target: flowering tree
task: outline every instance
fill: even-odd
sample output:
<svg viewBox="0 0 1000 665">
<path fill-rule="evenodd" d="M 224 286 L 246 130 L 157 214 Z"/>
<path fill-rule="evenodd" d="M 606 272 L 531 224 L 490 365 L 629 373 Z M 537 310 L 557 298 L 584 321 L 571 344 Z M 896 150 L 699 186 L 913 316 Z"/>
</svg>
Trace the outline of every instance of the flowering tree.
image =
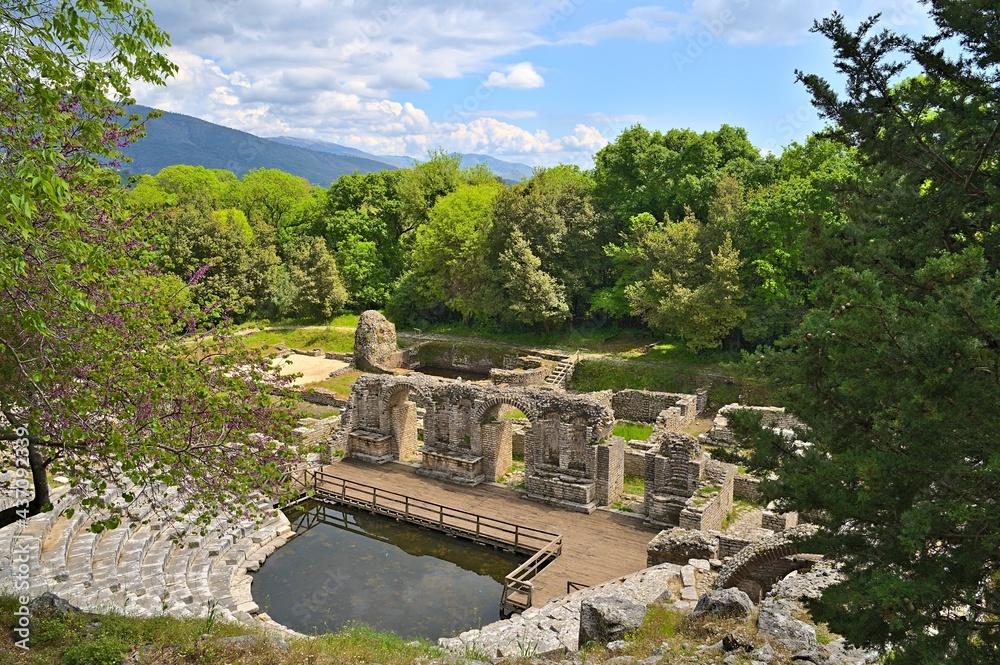
<svg viewBox="0 0 1000 665">
<path fill-rule="evenodd" d="M 164 485 L 176 486 L 189 507 L 207 515 L 238 504 L 252 489 L 275 489 L 280 482 L 281 464 L 295 455 L 275 442 L 288 432 L 292 415 L 286 405 L 275 404 L 270 391 L 282 382 L 267 362 L 222 329 L 204 330 L 200 313 L 184 302 L 181 280 L 159 275 L 149 265 L 140 227 L 124 217 L 123 192 L 116 174 L 102 166 L 120 157 L 119 149 L 142 134 L 140 118 L 119 122 L 133 81 L 161 83 L 175 68 L 158 50 L 169 43 L 141 0 L 77 0 L 38 2 L 17 1 L 0 3 L 0 130 L 0 409 L 0 440 L 14 442 L 25 429 L 29 433 L 27 450 L 35 493 L 28 512 L 40 512 L 49 501 L 47 471 L 56 470 L 69 476 L 88 507 L 96 504 L 107 483 L 130 480 L 139 492 Z M 0 514 L 0 525 L 13 518 Z"/>
</svg>

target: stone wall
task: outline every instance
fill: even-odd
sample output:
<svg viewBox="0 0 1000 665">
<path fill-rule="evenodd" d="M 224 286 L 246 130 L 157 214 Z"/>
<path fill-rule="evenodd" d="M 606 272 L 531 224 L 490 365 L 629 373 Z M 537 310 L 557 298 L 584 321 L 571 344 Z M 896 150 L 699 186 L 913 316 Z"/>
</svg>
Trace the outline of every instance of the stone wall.
<svg viewBox="0 0 1000 665">
<path fill-rule="evenodd" d="M 662 531 L 650 541 L 647 547 L 647 566 L 653 566 L 665 563 L 684 565 L 691 559 L 703 559 L 710 560 L 720 558 L 719 549 L 719 536 L 702 531 L 679 528 L 673 528 Z"/>
<path fill-rule="evenodd" d="M 485 479 L 490 482 L 495 482 L 501 479 L 511 468 L 513 448 L 512 439 L 513 422 L 507 419 L 502 419 L 495 422 L 483 424 L 482 443 L 483 456 L 486 461 L 483 470 Z"/>
<path fill-rule="evenodd" d="M 677 432 L 666 432 L 655 449 L 646 454 L 644 507 L 649 525 L 679 526 L 692 529 L 720 529 L 733 504 L 733 481 L 737 467 L 710 458 L 692 437 Z"/>
<path fill-rule="evenodd" d="M 470 484 L 499 478 L 509 470 L 514 447 L 514 422 L 499 417 L 504 409 L 516 408 L 526 415 L 530 425 L 521 435 L 524 447 L 526 494 L 530 499 L 588 512 L 621 494 L 624 465 L 624 442 L 608 442 L 614 419 L 609 409 L 586 397 L 544 389 L 503 387 L 477 383 L 440 381 L 429 376 L 364 375 L 355 383 L 343 415 L 343 435 L 348 455 L 379 462 L 383 455 L 373 450 L 375 435 L 390 437 L 392 454 L 398 457 L 413 448 L 417 429 L 416 407 L 424 409 L 423 426 L 422 468 L 417 471 L 456 482 Z M 406 404 L 406 418 L 398 411 Z M 357 431 L 364 433 L 356 437 L 348 434 Z"/>
<path fill-rule="evenodd" d="M 794 570 L 811 567 L 817 558 L 795 556 L 802 552 L 801 543 L 816 533 L 816 527 L 812 525 L 799 525 L 744 548 L 723 566 L 715 582 L 715 588 L 720 589 L 736 587 L 744 591 L 756 602 L 765 595 L 773 584 Z"/>
<path fill-rule="evenodd" d="M 542 366 L 531 369 L 505 369 L 491 368 L 489 371 L 490 379 L 493 383 L 498 385 L 505 384 L 509 386 L 518 386 L 522 387 L 533 386 L 540 386 L 545 384 L 545 378 L 550 374 L 550 368 Z"/>
<path fill-rule="evenodd" d="M 297 391 L 297 398 L 307 402 L 319 405 L 343 408 L 347 405 L 347 401 L 339 397 L 332 391 L 322 388 L 311 388 Z"/>
<path fill-rule="evenodd" d="M 734 479 L 734 498 L 752 501 L 758 500 L 760 496 L 759 489 L 760 480 L 758 478 L 744 474 L 738 473 Z"/>
<path fill-rule="evenodd" d="M 676 409 L 664 417 L 666 422 L 672 423 L 671 429 L 677 429 L 692 423 L 699 413 L 699 400 L 697 395 L 656 392 L 641 390 L 622 390 L 614 393 L 611 402 L 616 418 L 651 423 L 657 421 L 663 411 L 670 409 Z"/>
<path fill-rule="evenodd" d="M 624 488 L 623 482 L 624 478 L 624 456 L 625 442 L 622 437 L 611 437 L 607 445 L 597 447 L 597 473 L 596 480 L 597 500 L 600 505 L 610 505 L 622 496 Z"/>
<path fill-rule="evenodd" d="M 679 526 L 683 528 L 700 530 L 721 529 L 725 518 L 732 509 L 733 503 L 733 477 L 735 473 L 735 466 L 713 460 L 709 460 L 706 471 L 706 479 L 700 491 L 704 491 L 707 487 L 719 487 L 716 492 L 712 494 L 701 495 L 697 494 L 688 501 L 684 510 L 680 513 Z"/>
<path fill-rule="evenodd" d="M 728 446 L 732 447 L 741 445 L 735 439 L 728 423 L 727 415 L 735 411 L 751 411 L 761 414 L 761 426 L 789 430 L 796 428 L 802 429 L 806 426 L 792 415 L 787 413 L 783 407 L 771 407 L 749 406 L 733 403 L 720 408 L 714 420 L 712 429 L 705 436 L 707 443 L 713 445 Z"/>
<path fill-rule="evenodd" d="M 798 525 L 798 513 L 794 512 L 784 513 L 774 513 L 770 511 L 763 511 L 762 516 L 762 528 L 769 529 L 776 532 L 780 532 Z"/>
</svg>

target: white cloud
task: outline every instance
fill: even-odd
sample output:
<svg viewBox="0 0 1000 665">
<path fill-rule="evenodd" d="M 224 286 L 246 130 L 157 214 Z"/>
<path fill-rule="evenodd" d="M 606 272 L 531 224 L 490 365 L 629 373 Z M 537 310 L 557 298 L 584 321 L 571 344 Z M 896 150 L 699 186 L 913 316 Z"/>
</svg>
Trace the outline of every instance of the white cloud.
<svg viewBox="0 0 1000 665">
<path fill-rule="evenodd" d="M 827 16 L 838 7 L 838 3 L 827 0 L 770 0 L 766 2 L 753 2 L 749 0 L 693 0 L 691 11 L 697 22 L 696 32 L 707 30 L 716 37 L 722 36 L 730 43 L 738 45 L 749 44 L 787 44 L 796 42 L 807 34 L 815 19 Z"/>
<path fill-rule="evenodd" d="M 692 17 L 686 14 L 655 7 L 640 7 L 628 10 L 625 17 L 617 20 L 596 22 L 561 38 L 558 43 L 563 44 L 578 44 L 593 45 L 605 40 L 620 38 L 625 39 L 653 41 L 669 41 L 679 36 L 692 21 Z"/>
<path fill-rule="evenodd" d="M 522 62 L 507 68 L 507 74 L 496 71 L 489 74 L 484 83 L 488 87 L 497 88 L 530 89 L 543 87 L 545 82 L 542 76 L 538 73 L 530 62 Z"/>
<path fill-rule="evenodd" d="M 317 138 L 355 147 L 378 154 L 402 154 L 424 158 L 430 149 L 443 148 L 448 151 L 487 153 L 501 158 L 533 164 L 551 164 L 563 161 L 587 165 L 593 152 L 607 143 L 599 129 L 580 124 L 566 137 L 553 137 L 543 130 L 530 131 L 506 121 L 536 117 L 535 111 L 474 111 L 454 121 L 435 121 L 422 109 L 411 103 L 335 89 L 319 89 L 303 95 L 283 93 L 281 84 L 270 76 L 258 79 L 241 71 L 226 73 L 215 61 L 183 52 L 172 52 L 171 57 L 180 68 L 175 80 L 168 88 L 138 88 L 134 93 L 141 103 L 190 115 L 261 136 L 280 135 Z"/>
</svg>

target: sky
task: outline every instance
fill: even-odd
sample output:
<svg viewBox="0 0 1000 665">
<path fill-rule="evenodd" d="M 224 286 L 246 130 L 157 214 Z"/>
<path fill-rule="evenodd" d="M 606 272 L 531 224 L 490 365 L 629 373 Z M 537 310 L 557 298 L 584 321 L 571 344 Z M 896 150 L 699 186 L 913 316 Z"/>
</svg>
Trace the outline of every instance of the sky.
<svg viewBox="0 0 1000 665">
<path fill-rule="evenodd" d="M 483 154 L 536 166 L 573 163 L 589 168 L 594 154 L 627 127 L 638 123 L 650 129 L 688 128 L 701 132 L 726 124 L 744 127 L 756 147 L 773 153 L 823 127 L 804 87 L 795 81 L 795 69 L 836 79 L 829 41 L 809 31 L 814 21 L 839 10 L 851 26 L 880 11 L 884 27 L 915 35 L 931 31 L 932 23 L 918 0 L 689 0 L 669 2 L 618 0 L 424 0 L 146 0 L 158 24 L 172 36 L 168 54 L 180 71 L 163 87 L 139 86 L 132 92 L 140 104 L 185 114 L 257 135 L 321 139 L 379 154 L 425 157 L 430 150 Z"/>
</svg>

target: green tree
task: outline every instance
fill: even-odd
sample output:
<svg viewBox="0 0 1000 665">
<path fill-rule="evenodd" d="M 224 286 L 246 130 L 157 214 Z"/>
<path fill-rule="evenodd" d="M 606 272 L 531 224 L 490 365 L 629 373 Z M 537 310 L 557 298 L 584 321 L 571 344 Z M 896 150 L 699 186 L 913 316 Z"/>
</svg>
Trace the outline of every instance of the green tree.
<svg viewBox="0 0 1000 665">
<path fill-rule="evenodd" d="M 312 214 L 321 201 L 312 194 L 313 188 L 306 179 L 278 170 L 261 168 L 252 170 L 227 188 L 223 202 L 226 206 L 240 209 L 248 220 L 265 223 L 276 231 L 279 246 L 283 246 L 295 236 L 303 234 L 313 221 Z M 223 207 L 217 203 L 212 208 Z"/>
<path fill-rule="evenodd" d="M 785 441 L 772 442 L 770 460 L 779 470 L 778 480 L 765 486 L 766 496 L 810 515 L 822 528 L 813 548 L 841 564 L 848 581 L 827 589 L 814 614 L 856 644 L 885 649 L 892 663 L 1000 662 L 1000 460 L 995 433 L 1000 425 L 1000 285 L 997 223 L 1000 165 L 999 7 L 994 2 L 936 0 L 928 4 L 938 30 L 920 41 L 877 29 L 874 18 L 852 33 L 838 13 L 813 28 L 830 39 L 848 88 L 842 97 L 821 77 L 799 73 L 822 114 L 833 123 L 832 136 L 857 152 L 869 175 L 841 224 L 810 230 L 807 269 L 816 273 L 811 311 L 776 352 L 763 354 L 762 365 L 782 388 L 786 405 L 809 424 L 811 446 L 794 455 Z"/>
<path fill-rule="evenodd" d="M 404 224 L 401 201 L 396 191 L 404 171 L 382 171 L 365 174 L 357 173 L 341 176 L 327 191 L 324 209 L 314 233 L 324 237 L 335 256 L 347 289 L 351 306 L 357 309 L 380 307 L 387 302 L 395 282 L 405 270 L 404 234 L 411 232 Z"/>
<path fill-rule="evenodd" d="M 289 275 L 295 294 L 292 300 L 293 313 L 297 316 L 323 320 L 328 319 L 343 307 L 347 298 L 347 294 L 339 274 L 335 260 L 329 252 L 323 239 L 311 236 L 296 239 L 288 248 Z"/>
<path fill-rule="evenodd" d="M 494 299 L 499 294 L 490 294 L 488 289 L 482 288 L 487 280 L 482 261 L 484 236 L 489 227 L 493 202 L 504 188 L 498 182 L 476 185 L 466 185 L 440 199 L 431 211 L 427 222 L 417 230 L 412 257 L 415 278 L 421 282 L 420 289 L 425 295 L 470 319 L 482 312 L 484 298 Z"/>
<path fill-rule="evenodd" d="M 280 261 L 272 245 L 259 242 L 254 230 L 241 210 L 204 211 L 193 207 L 184 206 L 169 210 L 164 217 L 165 239 L 161 261 L 164 268 L 186 280 L 191 280 L 192 299 L 197 305 L 212 312 L 215 317 L 248 318 L 257 305 L 265 301 L 277 278 L 276 268 Z"/>
<path fill-rule="evenodd" d="M 537 169 L 531 178 L 515 185 L 498 197 L 493 210 L 493 221 L 486 240 L 487 250 L 485 265 L 498 274 L 503 268 L 502 254 L 509 251 L 518 256 L 524 255 L 524 248 L 513 248 L 515 231 L 527 244 L 527 250 L 541 261 L 539 268 L 552 280 L 574 317 L 581 317 L 587 314 L 593 292 L 606 278 L 611 265 L 601 248 L 613 239 L 613 227 L 611 218 L 596 211 L 592 200 L 593 180 L 576 166 L 560 165 L 555 167 Z"/>
<path fill-rule="evenodd" d="M 649 131 L 637 125 L 626 130 L 612 143 L 604 147 L 595 155 L 594 194 L 601 209 L 614 215 L 622 229 L 627 226 L 628 220 L 641 213 L 649 213 L 661 221 L 666 217 L 681 219 L 689 207 L 699 219 L 706 219 L 711 201 L 715 197 L 716 179 L 725 173 L 745 176 L 748 184 L 761 185 L 768 179 L 769 168 L 758 168 L 761 160 L 758 152 L 748 140 L 745 130 L 724 125 L 716 132 L 696 133 L 690 130 L 672 129 L 665 133 Z"/>
<path fill-rule="evenodd" d="M 175 69 L 159 51 L 169 43 L 142 2 L 119 0 L 86 2 L 7 2 L 0 6 L 0 127 L 5 128 L 0 166 L 0 293 L 0 438 L 25 451 L 35 492 L 26 512 L 39 512 L 49 500 L 47 472 L 67 473 L 83 495 L 84 507 L 93 507 L 108 483 L 128 478 L 139 492 L 173 484 L 202 517 L 223 508 L 244 512 L 245 498 L 254 488 L 269 491 L 280 485 L 281 463 L 296 456 L 273 442 L 289 433 L 289 410 L 273 407 L 264 382 L 282 383 L 264 360 L 220 329 L 210 339 L 198 339 L 199 314 L 178 297 L 178 279 L 158 276 L 148 263 L 137 230 L 122 213 L 126 206 L 117 175 L 99 165 L 120 158 L 120 148 L 139 134 L 141 127 L 118 124 L 133 80 L 159 84 Z"/>
<path fill-rule="evenodd" d="M 566 301 L 564 288 L 550 275 L 542 269 L 542 261 L 533 253 L 529 244 L 519 230 L 515 229 L 499 258 L 499 278 L 506 296 L 505 300 L 501 302 L 500 316 L 502 320 L 529 325 L 541 324 L 547 329 L 553 324 L 562 322 L 569 317 L 569 307 Z"/>
<path fill-rule="evenodd" d="M 728 232 L 716 250 L 706 251 L 706 236 L 713 235 L 689 212 L 682 221 L 660 223 L 647 213 L 633 218 L 631 231 L 622 246 L 612 245 L 607 250 L 620 266 L 624 279 L 618 283 L 632 312 L 642 317 L 653 329 L 681 336 L 692 350 L 715 347 L 744 318 L 739 273 L 741 260 Z"/>
</svg>

